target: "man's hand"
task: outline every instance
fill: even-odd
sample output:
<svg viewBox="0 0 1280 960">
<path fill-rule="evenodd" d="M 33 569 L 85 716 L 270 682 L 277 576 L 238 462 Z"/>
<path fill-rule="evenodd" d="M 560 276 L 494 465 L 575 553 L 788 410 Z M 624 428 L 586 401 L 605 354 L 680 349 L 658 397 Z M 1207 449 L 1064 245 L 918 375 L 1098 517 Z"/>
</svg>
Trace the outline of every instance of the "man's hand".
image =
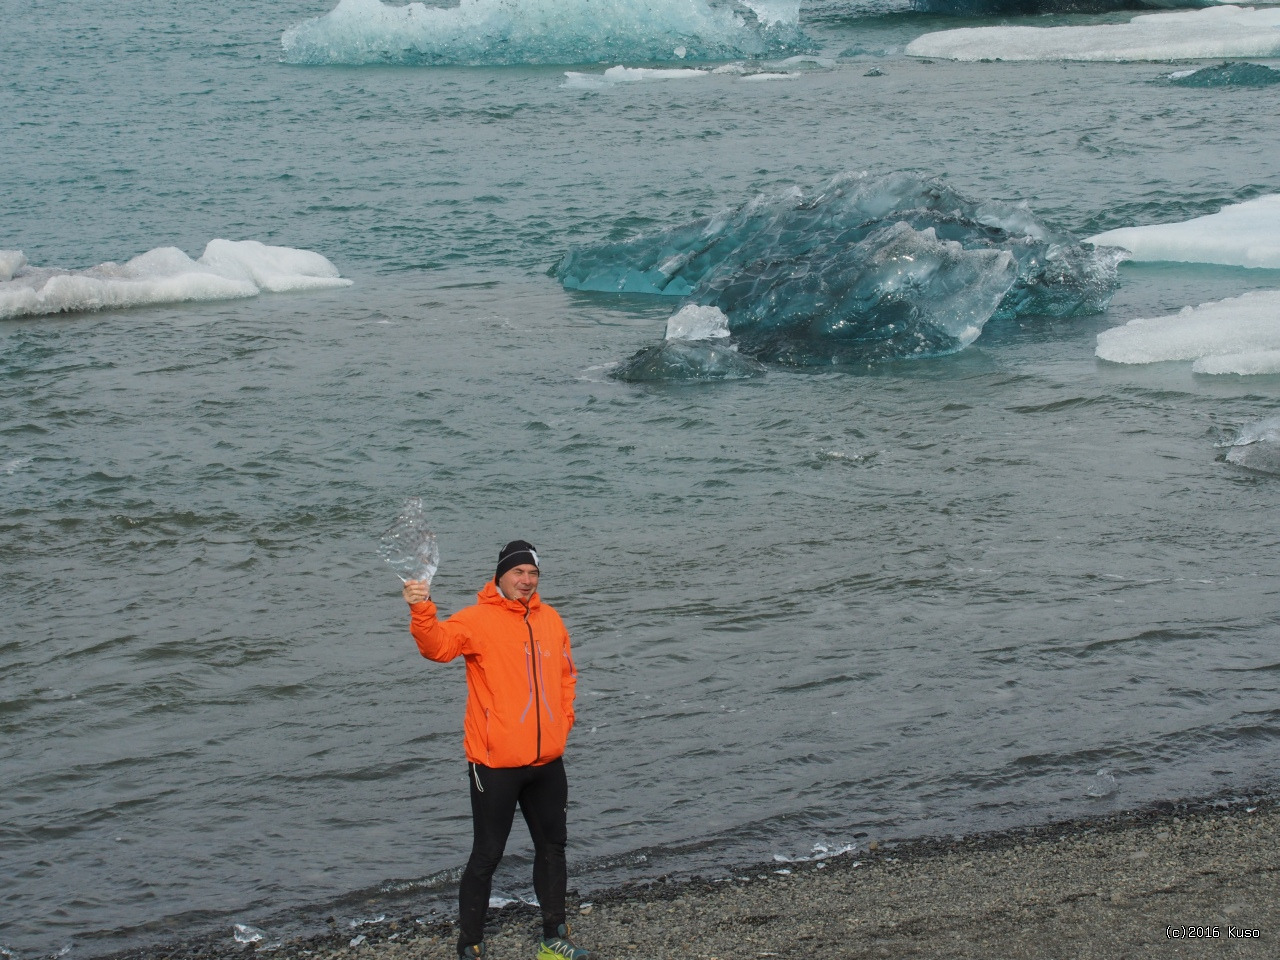
<svg viewBox="0 0 1280 960">
<path fill-rule="evenodd" d="M 427 581 L 406 581 L 403 587 L 402 594 L 406 602 L 411 605 L 423 602 L 429 599 L 429 585 Z"/>
</svg>

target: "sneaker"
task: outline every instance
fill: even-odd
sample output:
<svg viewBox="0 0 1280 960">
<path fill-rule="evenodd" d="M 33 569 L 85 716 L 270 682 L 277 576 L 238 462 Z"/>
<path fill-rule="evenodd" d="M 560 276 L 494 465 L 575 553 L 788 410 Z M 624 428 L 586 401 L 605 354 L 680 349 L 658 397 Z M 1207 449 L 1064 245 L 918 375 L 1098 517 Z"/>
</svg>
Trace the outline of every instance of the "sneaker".
<svg viewBox="0 0 1280 960">
<path fill-rule="evenodd" d="M 461 960 L 479 960 L 485 956 L 485 944 L 481 942 L 479 943 L 458 947 L 458 955 Z"/>
<path fill-rule="evenodd" d="M 590 956 L 589 951 L 575 946 L 570 937 L 569 927 L 565 924 L 561 924 L 557 929 L 557 936 L 543 939 L 539 945 L 536 960 L 587 960 Z"/>
</svg>

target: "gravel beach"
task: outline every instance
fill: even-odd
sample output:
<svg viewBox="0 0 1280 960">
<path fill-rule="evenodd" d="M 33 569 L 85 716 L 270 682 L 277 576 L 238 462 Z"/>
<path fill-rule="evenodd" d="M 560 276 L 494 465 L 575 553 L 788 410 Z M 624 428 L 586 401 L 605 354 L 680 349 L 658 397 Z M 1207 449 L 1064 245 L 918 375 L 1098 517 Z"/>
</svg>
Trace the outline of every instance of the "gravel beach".
<svg viewBox="0 0 1280 960">
<path fill-rule="evenodd" d="M 879 844 L 825 861 L 740 868 L 719 879 L 651 879 L 572 901 L 574 938 L 601 959 L 630 957 L 763 958 L 983 958 L 989 960 L 1029 958 L 1280 957 L 1280 805 L 1270 795 L 1160 804 L 1148 809 L 1000 833 Z M 267 951 L 227 939 L 174 945 L 116 955 L 141 960 L 233 957 L 256 953 L 292 960 L 452 960 L 455 935 L 450 925 L 405 918 L 373 925 L 285 943 Z M 521 905 L 491 912 L 487 943 L 491 960 L 532 959 L 540 926 L 533 908 Z"/>
</svg>

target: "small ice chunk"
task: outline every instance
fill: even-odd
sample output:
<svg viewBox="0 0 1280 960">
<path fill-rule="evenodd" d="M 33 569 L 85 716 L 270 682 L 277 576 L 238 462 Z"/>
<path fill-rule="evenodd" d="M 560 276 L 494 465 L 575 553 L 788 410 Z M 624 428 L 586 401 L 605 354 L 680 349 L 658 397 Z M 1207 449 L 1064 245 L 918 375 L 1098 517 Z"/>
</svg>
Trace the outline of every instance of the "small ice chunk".
<svg viewBox="0 0 1280 960">
<path fill-rule="evenodd" d="M 259 928 L 248 924 L 240 923 L 235 923 L 233 929 L 234 938 L 237 943 L 250 944 L 264 942 L 267 938 L 267 934 Z"/>
<path fill-rule="evenodd" d="M 390 564 L 402 581 L 425 581 L 429 585 L 439 565 L 439 552 L 435 536 L 428 525 L 426 505 L 422 498 L 412 497 L 407 499 L 395 521 L 382 535 L 379 545 L 379 555 Z"/>
<path fill-rule="evenodd" d="M 667 340 L 678 339 L 693 341 L 730 337 L 729 318 L 717 307 L 691 304 L 685 306 L 668 319 L 665 336 Z"/>
<path fill-rule="evenodd" d="M 1086 795 L 1093 798 L 1106 798 L 1117 792 L 1118 786 L 1115 777 L 1106 769 L 1100 769 L 1086 789 Z"/>
</svg>

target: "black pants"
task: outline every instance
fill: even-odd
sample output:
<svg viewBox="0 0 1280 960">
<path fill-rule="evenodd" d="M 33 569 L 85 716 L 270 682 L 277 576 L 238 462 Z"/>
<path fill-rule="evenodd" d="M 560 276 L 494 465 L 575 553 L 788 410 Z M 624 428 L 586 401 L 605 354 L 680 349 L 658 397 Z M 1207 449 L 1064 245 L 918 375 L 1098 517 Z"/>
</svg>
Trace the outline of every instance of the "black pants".
<svg viewBox="0 0 1280 960">
<path fill-rule="evenodd" d="M 558 925 L 565 923 L 565 904 L 567 876 L 565 849 L 567 840 L 566 814 L 568 787 L 562 758 L 544 765 L 509 768 L 490 768 L 473 762 L 468 766 L 473 823 L 473 847 L 459 887 L 460 927 L 459 948 L 481 942 L 494 872 L 503 854 L 518 803 L 535 846 L 533 885 L 541 907 L 545 937 L 555 936 Z"/>
</svg>

